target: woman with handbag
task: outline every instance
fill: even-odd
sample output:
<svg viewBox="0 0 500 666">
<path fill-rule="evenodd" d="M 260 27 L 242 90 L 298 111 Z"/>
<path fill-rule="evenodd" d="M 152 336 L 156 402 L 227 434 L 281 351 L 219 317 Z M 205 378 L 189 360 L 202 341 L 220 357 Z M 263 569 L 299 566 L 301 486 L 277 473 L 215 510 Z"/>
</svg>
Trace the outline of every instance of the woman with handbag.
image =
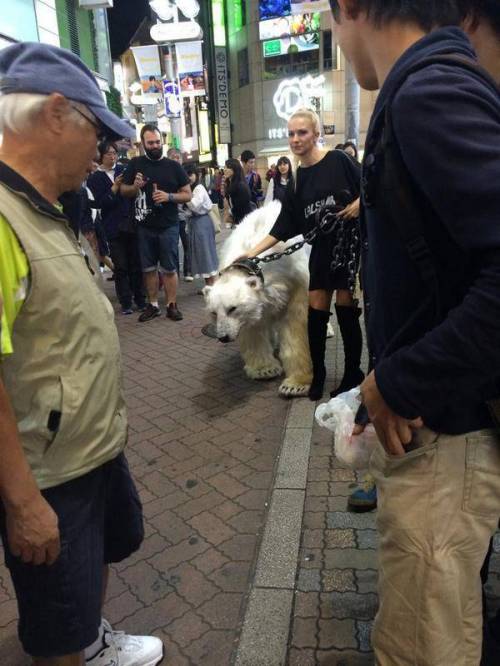
<svg viewBox="0 0 500 666">
<path fill-rule="evenodd" d="M 190 180 L 192 192 L 192 200 L 186 204 L 186 211 L 188 216 L 189 236 L 191 255 L 191 265 L 193 278 L 203 278 L 206 285 L 212 285 L 218 272 L 218 260 L 215 239 L 215 228 L 211 216 L 213 204 L 204 186 L 200 181 L 199 171 L 194 167 L 187 167 L 186 171 Z"/>
</svg>

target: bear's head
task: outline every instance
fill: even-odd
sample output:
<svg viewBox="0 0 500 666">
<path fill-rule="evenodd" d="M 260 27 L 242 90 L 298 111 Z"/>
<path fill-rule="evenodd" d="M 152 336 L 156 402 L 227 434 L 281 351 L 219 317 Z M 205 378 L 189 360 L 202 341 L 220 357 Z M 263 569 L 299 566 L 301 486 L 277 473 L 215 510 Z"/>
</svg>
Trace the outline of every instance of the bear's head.
<svg viewBox="0 0 500 666">
<path fill-rule="evenodd" d="M 259 323 L 262 318 L 265 304 L 263 284 L 257 276 L 250 276 L 242 270 L 235 269 L 222 273 L 213 286 L 206 286 L 203 290 L 207 309 L 210 313 L 216 328 L 218 340 L 222 342 L 230 342 L 235 340 L 243 327 L 254 326 Z"/>
</svg>

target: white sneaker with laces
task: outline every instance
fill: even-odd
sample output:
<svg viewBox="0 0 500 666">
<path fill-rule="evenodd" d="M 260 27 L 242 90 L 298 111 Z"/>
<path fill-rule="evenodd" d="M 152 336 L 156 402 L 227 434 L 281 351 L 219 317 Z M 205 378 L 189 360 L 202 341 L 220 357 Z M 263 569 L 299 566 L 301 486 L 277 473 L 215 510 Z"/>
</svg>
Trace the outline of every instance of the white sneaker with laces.
<svg viewBox="0 0 500 666">
<path fill-rule="evenodd" d="M 159 638 L 150 636 L 133 636 L 125 634 L 123 631 L 115 631 L 111 626 L 107 620 L 103 619 L 102 622 L 104 630 L 104 634 L 103 638 L 104 646 L 94 657 L 86 661 L 86 666 L 156 666 L 163 658 L 163 643 Z"/>
</svg>

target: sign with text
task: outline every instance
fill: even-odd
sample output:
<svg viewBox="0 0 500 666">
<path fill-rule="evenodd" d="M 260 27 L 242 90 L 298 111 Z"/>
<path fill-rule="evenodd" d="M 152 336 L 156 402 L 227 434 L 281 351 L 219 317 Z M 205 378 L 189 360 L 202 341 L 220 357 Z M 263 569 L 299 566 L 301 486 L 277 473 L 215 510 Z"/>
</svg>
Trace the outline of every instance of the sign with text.
<svg viewBox="0 0 500 666">
<path fill-rule="evenodd" d="M 217 108 L 217 118 L 219 138 L 219 143 L 231 143 L 231 128 L 229 98 L 229 89 L 227 59 L 227 53 L 225 47 L 219 47 L 215 47 L 215 81 Z"/>
<path fill-rule="evenodd" d="M 205 94 L 205 83 L 203 66 L 202 45 L 202 41 L 194 41 L 190 42 L 181 42 L 176 44 L 177 70 L 182 94 L 187 95 L 201 95 Z"/>
<path fill-rule="evenodd" d="M 157 95 L 162 93 L 161 72 L 161 67 L 158 46 L 140 46 L 138 47 L 131 47 L 140 79 L 143 93 Z"/>
</svg>

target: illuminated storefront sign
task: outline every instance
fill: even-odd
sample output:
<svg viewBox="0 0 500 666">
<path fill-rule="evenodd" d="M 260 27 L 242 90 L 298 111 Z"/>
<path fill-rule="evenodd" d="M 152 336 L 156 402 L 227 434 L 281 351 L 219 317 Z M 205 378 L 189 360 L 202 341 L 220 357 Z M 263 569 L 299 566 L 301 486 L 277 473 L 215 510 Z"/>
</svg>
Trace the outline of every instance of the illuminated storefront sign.
<svg viewBox="0 0 500 666">
<path fill-rule="evenodd" d="M 325 96 L 325 78 L 323 74 L 315 77 L 308 75 L 302 78 L 285 79 L 281 81 L 273 97 L 273 101 L 276 112 L 279 117 L 287 121 L 294 112 L 300 108 L 310 106 L 311 99 Z"/>
<path fill-rule="evenodd" d="M 280 127 L 278 128 L 270 128 L 268 131 L 268 135 L 269 139 L 273 140 L 276 139 L 285 139 L 288 135 L 288 131 L 287 127 Z"/>
<path fill-rule="evenodd" d="M 229 88 L 227 62 L 227 55 L 225 47 L 215 47 L 215 59 L 216 75 L 215 79 L 217 107 L 217 119 L 219 138 L 219 143 L 231 143 L 231 128 L 229 102 Z"/>
<path fill-rule="evenodd" d="M 261 41 L 281 38 L 290 35 L 302 35 L 308 33 L 319 31 L 321 23 L 320 13 L 316 12 L 311 14 L 303 14 L 291 16 L 284 16 L 259 22 L 259 37 Z"/>
<path fill-rule="evenodd" d="M 233 9 L 234 25 L 235 33 L 242 29 L 244 23 L 243 19 L 244 15 L 244 10 L 242 4 L 242 0 L 233 0 Z"/>
<path fill-rule="evenodd" d="M 261 21 L 264 20 L 297 14 L 304 13 L 328 11 L 330 9 L 329 0 L 259 0 L 259 16 Z"/>
<path fill-rule="evenodd" d="M 294 36 L 289 36 L 278 39 L 263 42 L 263 54 L 265 58 L 274 57 L 288 54 L 315 50 L 319 49 L 319 33 L 311 33 L 306 35 Z"/>
<path fill-rule="evenodd" d="M 213 26 L 214 46 L 226 46 L 225 24 L 224 7 L 224 0 L 212 0 L 212 18 Z"/>
</svg>

